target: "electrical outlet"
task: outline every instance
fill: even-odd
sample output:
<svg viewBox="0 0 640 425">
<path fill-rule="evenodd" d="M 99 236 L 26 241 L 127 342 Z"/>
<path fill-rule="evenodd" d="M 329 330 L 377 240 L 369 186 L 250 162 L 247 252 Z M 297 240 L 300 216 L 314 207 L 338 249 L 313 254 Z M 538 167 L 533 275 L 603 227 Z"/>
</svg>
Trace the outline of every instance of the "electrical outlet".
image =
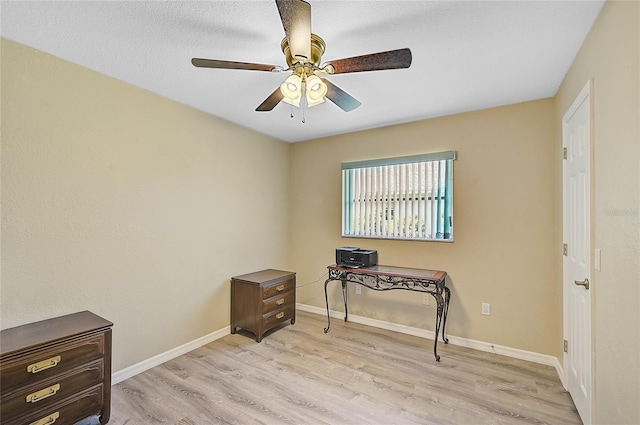
<svg viewBox="0 0 640 425">
<path fill-rule="evenodd" d="M 423 300 L 422 304 L 428 306 L 430 304 L 430 300 L 431 296 L 430 294 L 423 294 Z"/>
<path fill-rule="evenodd" d="M 362 293 L 362 285 L 360 284 L 356 284 L 355 287 L 355 292 L 358 296 L 359 295 Z"/>
<path fill-rule="evenodd" d="M 490 315 L 490 304 L 488 303 L 482 303 L 482 314 L 485 315 Z"/>
</svg>

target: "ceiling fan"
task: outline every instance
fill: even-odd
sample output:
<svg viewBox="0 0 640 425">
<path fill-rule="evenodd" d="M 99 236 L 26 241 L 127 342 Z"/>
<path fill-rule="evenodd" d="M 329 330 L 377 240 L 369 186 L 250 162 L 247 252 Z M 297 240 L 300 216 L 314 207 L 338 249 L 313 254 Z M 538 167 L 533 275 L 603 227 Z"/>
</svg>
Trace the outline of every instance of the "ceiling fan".
<svg viewBox="0 0 640 425">
<path fill-rule="evenodd" d="M 298 107 L 304 96 L 308 108 L 321 103 L 327 98 L 343 110 L 349 112 L 362 104 L 356 99 L 329 81 L 326 77 L 335 74 L 407 68 L 411 65 L 412 55 L 409 48 L 387 51 L 330 61 L 320 65 L 321 59 L 326 47 L 324 40 L 317 35 L 311 33 L 311 5 L 303 0 L 275 0 L 285 32 L 285 36 L 281 43 L 281 48 L 286 58 L 287 68 L 281 66 L 209 59 L 194 58 L 190 61 L 195 67 L 250 70 L 276 72 L 292 71 L 291 75 L 257 107 L 255 111 L 271 111 L 281 100 Z"/>
</svg>

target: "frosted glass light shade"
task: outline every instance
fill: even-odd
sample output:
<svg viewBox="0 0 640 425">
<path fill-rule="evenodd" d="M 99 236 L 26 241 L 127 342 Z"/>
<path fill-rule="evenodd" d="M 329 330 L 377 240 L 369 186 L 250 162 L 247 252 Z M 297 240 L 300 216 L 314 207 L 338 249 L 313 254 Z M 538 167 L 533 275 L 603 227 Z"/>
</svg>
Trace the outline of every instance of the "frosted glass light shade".
<svg viewBox="0 0 640 425">
<path fill-rule="evenodd" d="M 298 76 L 294 74 L 288 77 L 282 85 L 280 86 L 280 90 L 284 97 L 283 101 L 292 105 L 298 107 L 300 103 L 302 88 L 302 79 Z"/>
<path fill-rule="evenodd" d="M 327 87 L 325 83 L 318 77 L 314 75 L 310 75 L 306 80 L 306 91 L 307 103 L 309 107 L 317 105 L 324 102 L 324 97 L 327 91 Z"/>
</svg>

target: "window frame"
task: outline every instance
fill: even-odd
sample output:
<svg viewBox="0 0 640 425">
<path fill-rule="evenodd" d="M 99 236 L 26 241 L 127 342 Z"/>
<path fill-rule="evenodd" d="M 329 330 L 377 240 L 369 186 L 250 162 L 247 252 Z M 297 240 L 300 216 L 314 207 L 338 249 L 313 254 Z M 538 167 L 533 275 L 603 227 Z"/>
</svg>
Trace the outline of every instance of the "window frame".
<svg viewBox="0 0 640 425">
<path fill-rule="evenodd" d="M 453 164 L 457 157 L 457 151 L 438 152 L 407 156 L 348 162 L 341 163 L 341 221 L 341 236 L 347 238 L 381 239 L 388 240 L 404 240 L 426 242 L 454 242 L 453 225 Z M 377 229 L 374 234 L 362 234 L 362 225 L 357 226 L 355 215 L 356 207 L 355 194 L 350 189 L 354 187 L 354 173 L 346 170 L 364 170 L 373 168 L 430 162 L 439 162 L 437 174 L 444 172 L 444 177 L 436 176 L 439 183 L 437 199 L 439 203 L 432 204 L 434 196 L 429 194 L 428 175 L 424 175 L 424 191 L 415 201 L 425 203 L 419 208 L 429 209 L 436 212 L 440 217 L 439 221 L 442 225 L 442 232 L 437 232 L 440 226 L 436 225 L 435 238 L 432 231 L 426 232 L 427 227 L 426 222 L 424 236 L 415 235 L 416 230 L 410 231 L 414 235 L 409 237 L 401 230 L 400 235 L 384 234 L 379 230 L 385 220 L 381 219 L 370 224 Z M 395 193 L 394 198 L 385 197 L 384 201 L 370 200 L 360 201 L 362 206 L 363 202 L 378 206 L 383 205 L 384 211 L 376 211 L 376 215 L 383 213 L 388 217 L 388 211 L 394 213 L 396 209 L 389 209 L 388 202 L 402 203 L 400 210 L 406 212 L 405 208 L 411 200 L 406 198 L 400 199 L 400 193 Z M 416 216 L 412 211 L 411 219 L 413 224 L 406 224 L 406 229 L 410 226 L 423 226 L 415 221 Z M 403 221 L 406 214 L 401 214 L 401 218 L 393 221 L 394 226 Z M 384 196 L 388 196 L 390 188 L 385 188 Z M 444 170 L 439 169 L 443 163 L 439 161 L 446 161 Z M 449 238 L 444 237 L 448 228 Z M 446 188 L 441 192 L 440 187 Z M 360 220 L 364 216 L 360 213 Z M 439 206 L 442 199 L 443 205 Z M 425 165 L 425 171 L 429 166 Z M 442 233 L 442 237 L 437 236 Z"/>
</svg>

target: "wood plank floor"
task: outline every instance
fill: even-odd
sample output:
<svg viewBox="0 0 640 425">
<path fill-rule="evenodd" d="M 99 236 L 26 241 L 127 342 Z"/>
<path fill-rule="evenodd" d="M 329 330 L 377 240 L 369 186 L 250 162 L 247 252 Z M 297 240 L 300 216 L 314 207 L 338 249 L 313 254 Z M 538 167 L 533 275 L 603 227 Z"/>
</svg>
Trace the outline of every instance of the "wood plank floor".
<svg viewBox="0 0 640 425">
<path fill-rule="evenodd" d="M 113 386 L 111 425 L 164 424 L 188 425 L 227 424 L 494 424 L 582 424 L 573 403 L 561 384 L 554 368 L 511 358 L 450 345 L 438 344 L 442 362 L 435 362 L 430 340 L 334 319 L 329 334 L 322 333 L 327 317 L 298 311 L 296 323 L 268 333 L 259 345 L 248 333 L 228 335 L 207 345 Z"/>
</svg>

